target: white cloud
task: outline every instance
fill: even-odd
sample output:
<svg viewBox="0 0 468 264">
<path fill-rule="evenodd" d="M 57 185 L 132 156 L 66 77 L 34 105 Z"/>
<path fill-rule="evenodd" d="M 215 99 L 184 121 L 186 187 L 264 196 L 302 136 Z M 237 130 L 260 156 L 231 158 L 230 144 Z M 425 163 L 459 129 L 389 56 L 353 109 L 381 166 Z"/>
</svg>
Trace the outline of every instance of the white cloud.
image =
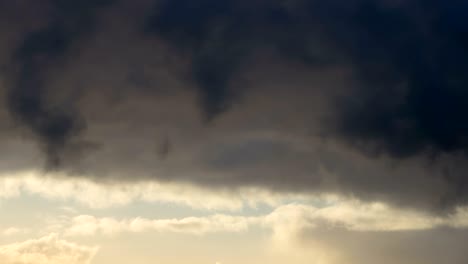
<svg viewBox="0 0 468 264">
<path fill-rule="evenodd" d="M 18 197 L 24 193 L 34 195 L 53 200 L 73 201 L 94 208 L 103 208 L 117 206 L 125 206 L 137 201 L 142 201 L 152 203 L 169 203 L 188 206 L 196 209 L 211 210 L 226 210 L 233 211 L 240 210 L 246 206 L 253 207 L 263 204 L 277 206 L 288 200 L 305 200 L 313 198 L 301 195 L 276 194 L 263 190 L 252 188 L 246 188 L 235 191 L 215 191 L 205 189 L 188 184 L 162 183 L 154 181 L 126 183 L 118 182 L 112 182 L 98 183 L 85 178 L 64 177 L 63 175 L 43 174 L 33 171 L 8 175 L 0 175 L 0 198 L 7 199 Z M 312 197 L 317 200 L 323 197 Z"/>
<path fill-rule="evenodd" d="M 349 201 L 347 202 L 340 202 L 333 205 L 321 208 L 298 204 L 285 205 L 278 208 L 265 218 L 267 222 L 272 222 L 276 224 L 285 224 L 299 226 L 317 227 L 318 226 L 332 228 L 341 228 L 354 231 L 388 231 L 419 230 L 430 229 L 442 225 L 455 226 L 455 217 L 461 217 L 459 214 L 443 218 L 434 216 L 420 212 L 393 208 L 382 203 L 364 203 L 356 201 Z"/>
<path fill-rule="evenodd" d="M 51 234 L 39 239 L 34 239 L 18 243 L 0 246 L 0 263 L 5 264 L 85 264 L 89 264 L 96 253 L 98 249 L 95 247 L 90 247 L 82 246 L 59 239 L 56 234 Z"/>
<path fill-rule="evenodd" d="M 72 218 L 69 224 L 65 229 L 64 233 L 69 236 L 83 236 L 100 234 L 111 235 L 126 232 L 146 232 L 150 231 L 157 232 L 165 232 L 182 233 L 199 235 L 208 233 L 223 232 L 239 232 L 247 230 L 250 225 L 258 219 L 251 217 L 246 217 L 223 215 L 218 215 L 220 214 L 206 217 L 190 217 L 178 219 L 153 219 L 138 218 L 123 220 L 117 220 L 113 218 L 97 218 L 93 216 L 83 215 Z"/>
<path fill-rule="evenodd" d="M 110 235 L 126 232 L 145 232 L 149 231 L 160 232 L 170 232 L 194 234 L 201 234 L 217 232 L 239 232 L 248 230 L 252 225 L 273 230 L 273 235 L 276 239 L 285 240 L 304 229 L 338 229 L 361 232 L 379 232 L 428 230 L 443 226 L 447 226 L 455 228 L 468 228 L 468 209 L 461 209 L 455 214 L 445 217 L 438 217 L 418 212 L 393 208 L 381 203 L 364 203 L 356 201 L 349 201 L 334 204 L 321 208 L 300 204 L 292 204 L 280 206 L 269 214 L 258 216 L 237 216 L 218 214 L 202 217 L 189 217 L 177 219 L 148 219 L 140 217 L 120 220 L 110 217 L 98 218 L 94 216 L 86 215 L 77 216 L 66 219 L 59 227 L 65 234 L 71 236 L 75 235 L 81 236 L 101 234 Z"/>
</svg>

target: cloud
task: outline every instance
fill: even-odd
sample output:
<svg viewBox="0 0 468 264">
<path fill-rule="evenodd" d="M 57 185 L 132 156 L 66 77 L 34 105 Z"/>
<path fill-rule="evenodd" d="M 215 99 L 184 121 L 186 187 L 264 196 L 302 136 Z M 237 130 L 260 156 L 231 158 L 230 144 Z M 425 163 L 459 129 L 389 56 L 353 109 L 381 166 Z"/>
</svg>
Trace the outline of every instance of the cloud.
<svg viewBox="0 0 468 264">
<path fill-rule="evenodd" d="M 82 246 L 59 239 L 56 234 L 50 234 L 50 235 L 37 239 L 28 240 L 24 242 L 0 246 L 0 262 L 7 264 L 60 264 L 64 263 L 77 264 L 89 264 L 91 260 L 98 250 L 96 247 L 90 247 Z"/>
<path fill-rule="evenodd" d="M 250 216 L 218 214 L 200 217 L 188 217 L 176 219 L 149 219 L 140 217 L 120 220 L 111 217 L 99 218 L 89 215 L 81 215 L 68 218 L 60 224 L 60 228 L 66 235 L 75 236 L 93 236 L 97 234 L 108 235 L 131 232 L 161 232 L 195 234 L 199 235 L 220 232 L 244 232 L 253 227 L 259 227 L 273 230 L 273 239 L 288 239 L 304 229 L 311 230 L 346 230 L 352 232 L 397 232 L 431 230 L 439 228 L 447 228 L 464 229 L 468 228 L 468 208 L 459 208 L 455 214 L 445 217 L 439 217 L 421 212 L 397 209 L 381 203 L 365 203 L 357 201 L 341 201 L 321 207 L 302 204 L 290 204 L 277 207 L 269 214 L 258 216 Z"/>
<path fill-rule="evenodd" d="M 327 200 L 333 198 L 324 196 L 311 197 L 306 195 L 294 194 L 277 194 L 268 191 L 252 188 L 247 188 L 234 191 L 219 191 L 201 188 L 187 184 L 158 182 L 154 181 L 128 182 L 97 182 L 82 178 L 71 178 L 55 174 L 41 174 L 35 171 L 31 171 L 12 175 L 0 177 L 0 199 L 13 199 L 25 194 L 38 196 L 45 199 L 63 201 L 72 201 L 91 208 L 97 209 L 126 206 L 136 202 L 155 203 L 167 203 L 191 207 L 196 209 L 209 211 L 218 210 L 238 211 L 246 207 L 256 207 L 262 205 L 275 206 L 289 200 Z"/>
<path fill-rule="evenodd" d="M 114 239 L 123 239 L 130 234 L 175 234 L 194 236 L 209 236 L 227 233 L 235 233 L 241 237 L 248 236 L 249 239 L 255 239 L 255 234 L 261 234 L 264 253 L 278 261 L 292 258 L 298 263 L 314 261 L 327 264 L 337 264 L 347 260 L 350 264 L 365 263 L 375 263 L 378 259 L 382 263 L 439 263 L 444 258 L 454 263 L 464 263 L 466 256 L 463 246 L 468 228 L 468 208 L 460 208 L 451 216 L 436 216 L 423 212 L 392 207 L 381 203 L 369 203 L 352 200 L 342 200 L 316 206 L 295 203 L 276 207 L 272 212 L 262 215 L 243 215 L 215 214 L 203 216 L 190 216 L 178 218 L 146 218 L 142 217 L 130 218 L 103 217 L 90 215 L 74 215 L 62 216 L 51 230 L 69 238 L 88 237 L 99 240 L 102 236 Z M 450 255 L 443 255 L 446 251 Z M 267 234 L 269 239 L 265 240 Z"/>
<path fill-rule="evenodd" d="M 14 53 L 13 58 L 17 64 L 18 70 L 16 79 L 8 90 L 7 101 L 8 109 L 13 117 L 20 123 L 26 126 L 41 142 L 46 153 L 48 165 L 54 167 L 59 165 L 61 153 L 72 138 L 82 130 L 84 125 L 79 117 L 79 113 L 74 110 L 72 105 L 62 106 L 57 105 L 53 106 L 47 102 L 48 87 L 45 80 L 48 73 L 55 66 L 60 65 L 60 60 L 69 55 L 70 50 L 75 43 L 84 33 L 88 33 L 93 27 L 96 9 L 110 1 L 104 0 L 102 1 L 82 1 L 78 4 L 70 3 L 63 1 L 47 1 L 44 5 L 48 7 L 48 20 L 43 27 L 26 34 Z"/>
<path fill-rule="evenodd" d="M 308 262 L 331 264 L 348 263 L 352 264 L 391 263 L 415 264 L 448 262 L 453 263 L 465 263 L 468 259 L 462 245 L 466 242 L 467 227 L 466 222 L 466 209 L 460 209 L 457 214 L 446 218 L 438 218 L 415 212 L 396 210 L 381 204 L 358 204 L 351 202 L 319 209 L 300 205 L 289 205 L 278 209 L 266 218 L 272 229 L 271 254 L 279 260 L 286 260 L 294 256 L 297 261 L 304 260 Z M 458 225 L 461 218 L 465 224 Z"/>
<path fill-rule="evenodd" d="M 301 229 L 286 242 L 277 242 L 272 246 L 273 254 L 278 259 L 287 258 L 294 255 L 298 259 L 320 263 L 331 264 L 347 263 L 354 264 L 364 264 L 379 263 L 388 264 L 392 263 L 417 264 L 429 263 L 434 264 L 446 261 L 453 263 L 464 263 L 468 260 L 462 246 L 466 241 L 466 230 L 439 229 L 401 232 L 357 232 L 335 229 L 317 230 Z"/>
<path fill-rule="evenodd" d="M 277 208 L 270 214 L 266 216 L 264 221 L 271 224 L 274 229 L 292 226 L 296 228 L 320 229 L 341 229 L 359 232 L 372 232 L 411 231 L 435 229 L 442 227 L 459 228 L 463 229 L 468 227 L 467 208 L 459 208 L 456 213 L 444 217 L 436 216 L 422 212 L 393 208 L 385 204 L 379 203 L 365 203 L 357 201 L 341 201 L 329 206 L 320 208 L 298 204 L 293 204 L 281 206 Z M 284 234 L 295 234 L 289 230 Z"/>
<path fill-rule="evenodd" d="M 401 232 L 356 232 L 339 229 L 309 229 L 305 228 L 298 231 L 285 242 L 275 241 L 274 249 L 280 251 L 283 255 L 294 254 L 298 254 L 304 259 L 311 261 L 317 261 L 318 263 L 337 264 L 345 262 L 352 264 L 369 264 L 378 262 L 383 264 L 400 263 L 409 264 L 438 263 L 445 261 L 452 263 L 466 263 L 467 257 L 462 246 L 466 241 L 466 230 L 437 229 Z"/>
<path fill-rule="evenodd" d="M 466 41 L 463 37 L 466 32 L 466 24 L 457 10 L 466 10 L 466 5 L 454 2 L 424 1 L 399 2 L 358 0 L 348 1 L 345 8 L 340 1 L 330 1 L 325 4 L 314 1 L 274 1 L 264 2 L 203 0 L 195 4 L 189 0 L 167 1 L 158 1 L 154 14 L 148 21 L 149 32 L 156 34 L 180 50 L 189 50 L 192 57 L 192 71 L 194 82 L 200 87 L 203 106 L 208 115 L 216 115 L 223 112 L 224 106 L 232 104 L 233 95 L 229 83 L 248 62 L 253 53 L 269 48 L 275 50 L 285 60 L 289 59 L 301 61 L 309 65 L 311 71 L 332 66 L 353 67 L 357 83 L 349 85 L 349 100 L 344 98 L 340 106 L 337 128 L 339 135 L 355 144 L 364 144 L 396 156 L 409 156 L 426 151 L 440 153 L 466 150 L 465 137 L 468 129 L 458 121 L 468 112 L 464 105 L 468 98 L 463 88 L 467 81 L 462 71 L 467 65 L 458 61 L 458 56 L 466 56 L 464 48 Z"/>
<path fill-rule="evenodd" d="M 93 216 L 85 215 L 80 215 L 72 219 L 70 227 L 66 227 L 65 234 L 71 236 L 92 236 L 97 234 L 112 235 L 127 232 L 133 232 L 137 233 L 146 232 L 158 232 L 181 233 L 199 235 L 210 233 L 229 232 L 239 232 L 247 230 L 251 222 L 256 220 L 255 218 L 239 217 L 224 215 L 215 215 L 207 217 L 190 217 L 179 219 L 156 219 L 154 220 L 142 218 L 138 218 L 120 221 L 112 218 L 97 218 Z"/>
<path fill-rule="evenodd" d="M 466 73 L 466 24 L 463 14 L 468 6 L 458 1 L 394 1 L 378 0 L 326 1 L 239 1 L 189 0 L 119 1 L 112 4 L 99 1 L 82 1 L 78 4 L 50 0 L 40 7 L 28 0 L 24 4 L 2 3 L 2 23 L 16 28 L 0 27 L 0 39 L 7 41 L 0 48 L 1 72 L 0 97 L 1 142 L 0 167 L 4 175 L 21 171 L 36 171 L 42 168 L 59 170 L 64 175 L 85 177 L 104 182 L 165 182 L 190 185 L 212 190 L 233 191 L 244 188 L 282 193 L 306 193 L 310 195 L 328 193 L 449 214 L 468 201 L 466 174 L 467 127 L 464 121 L 467 112 Z M 122 204 L 128 203 L 128 195 L 109 199 Z M 20 23 L 16 17 L 29 17 Z"/>
<path fill-rule="evenodd" d="M 216 233 L 241 233 L 249 236 L 258 229 L 266 231 L 270 236 L 270 240 L 263 240 L 268 254 L 277 261 L 292 258 L 299 263 L 313 261 L 326 264 L 338 264 L 347 261 L 352 264 L 365 263 L 425 263 L 440 263 L 444 258 L 452 263 L 463 263 L 467 260 L 463 246 L 468 228 L 467 208 L 460 208 L 454 215 L 441 217 L 417 211 L 400 209 L 379 203 L 368 203 L 356 201 L 340 201 L 318 207 L 304 204 L 291 204 L 280 206 L 268 214 L 252 216 L 218 214 L 199 217 L 188 217 L 168 219 L 149 219 L 140 217 L 124 219 L 86 215 L 79 215 L 65 219 L 56 230 L 70 237 L 93 236 L 124 236 L 128 233 L 175 233 L 201 236 Z"/>
</svg>

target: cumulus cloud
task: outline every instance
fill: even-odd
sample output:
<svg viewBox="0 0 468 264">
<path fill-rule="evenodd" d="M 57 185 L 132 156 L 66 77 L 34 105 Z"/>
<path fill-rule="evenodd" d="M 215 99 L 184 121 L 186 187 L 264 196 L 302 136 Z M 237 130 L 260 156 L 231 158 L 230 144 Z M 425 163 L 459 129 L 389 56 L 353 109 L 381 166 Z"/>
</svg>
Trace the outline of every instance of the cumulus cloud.
<svg viewBox="0 0 468 264">
<path fill-rule="evenodd" d="M 90 247 L 82 246 L 62 240 L 55 234 L 50 234 L 50 235 L 37 239 L 33 239 L 18 243 L 0 246 L 0 262 L 7 264 L 61 264 L 65 263 L 76 264 L 89 264 L 96 253 L 98 249 L 95 247 Z"/>
</svg>

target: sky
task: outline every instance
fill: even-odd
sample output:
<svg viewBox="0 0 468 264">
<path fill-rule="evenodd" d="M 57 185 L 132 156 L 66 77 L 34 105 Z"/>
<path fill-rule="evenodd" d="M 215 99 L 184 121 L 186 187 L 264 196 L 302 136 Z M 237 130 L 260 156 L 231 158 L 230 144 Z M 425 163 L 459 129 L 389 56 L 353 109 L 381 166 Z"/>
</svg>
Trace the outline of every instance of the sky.
<svg viewBox="0 0 468 264">
<path fill-rule="evenodd" d="M 468 4 L 458 0 L 248 0 L 0 0 L 0 263 L 5 264 L 186 264 L 288 263 L 293 264 L 468 264 L 468 123 L 468 18 Z"/>
</svg>

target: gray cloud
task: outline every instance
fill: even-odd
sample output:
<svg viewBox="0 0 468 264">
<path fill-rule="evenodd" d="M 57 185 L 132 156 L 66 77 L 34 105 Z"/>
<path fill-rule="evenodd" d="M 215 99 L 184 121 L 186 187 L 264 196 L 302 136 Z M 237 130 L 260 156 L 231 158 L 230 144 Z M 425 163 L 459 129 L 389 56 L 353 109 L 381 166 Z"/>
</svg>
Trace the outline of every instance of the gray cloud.
<svg viewBox="0 0 468 264">
<path fill-rule="evenodd" d="M 65 1 L 50 1 L 36 12 L 31 1 L 20 4 L 3 4 L 10 14 L 36 14 L 18 24 L 14 15 L 1 17 L 16 28 L 12 31 L 1 26 L 0 38 L 9 40 L 0 46 L 0 60 L 7 70 L 3 71 L 0 140 L 2 144 L 0 167 L 4 172 L 42 168 L 44 162 L 66 172 L 99 180 L 136 181 L 149 178 L 164 181 L 187 182 L 213 188 L 261 187 L 284 192 L 333 192 L 369 200 L 381 200 L 401 205 L 429 209 L 451 209 L 467 202 L 466 159 L 466 94 L 465 61 L 466 23 L 459 13 L 467 7 L 463 3 L 413 0 L 406 2 L 356 0 L 347 2 L 291 1 L 122 1 L 109 5 L 86 1 L 75 6 Z"/>
<path fill-rule="evenodd" d="M 464 263 L 468 260 L 462 245 L 466 242 L 466 231 L 462 231 L 450 229 L 437 229 L 435 230 L 395 232 L 381 233 L 383 232 L 360 232 L 329 230 L 317 230 L 311 231 L 301 234 L 303 246 L 326 250 L 330 255 L 321 258 L 328 263 L 341 263 L 345 261 L 352 264 L 357 263 L 367 264 L 376 263 L 388 264 L 393 263 L 415 264 L 448 262 L 453 263 Z"/>
</svg>

